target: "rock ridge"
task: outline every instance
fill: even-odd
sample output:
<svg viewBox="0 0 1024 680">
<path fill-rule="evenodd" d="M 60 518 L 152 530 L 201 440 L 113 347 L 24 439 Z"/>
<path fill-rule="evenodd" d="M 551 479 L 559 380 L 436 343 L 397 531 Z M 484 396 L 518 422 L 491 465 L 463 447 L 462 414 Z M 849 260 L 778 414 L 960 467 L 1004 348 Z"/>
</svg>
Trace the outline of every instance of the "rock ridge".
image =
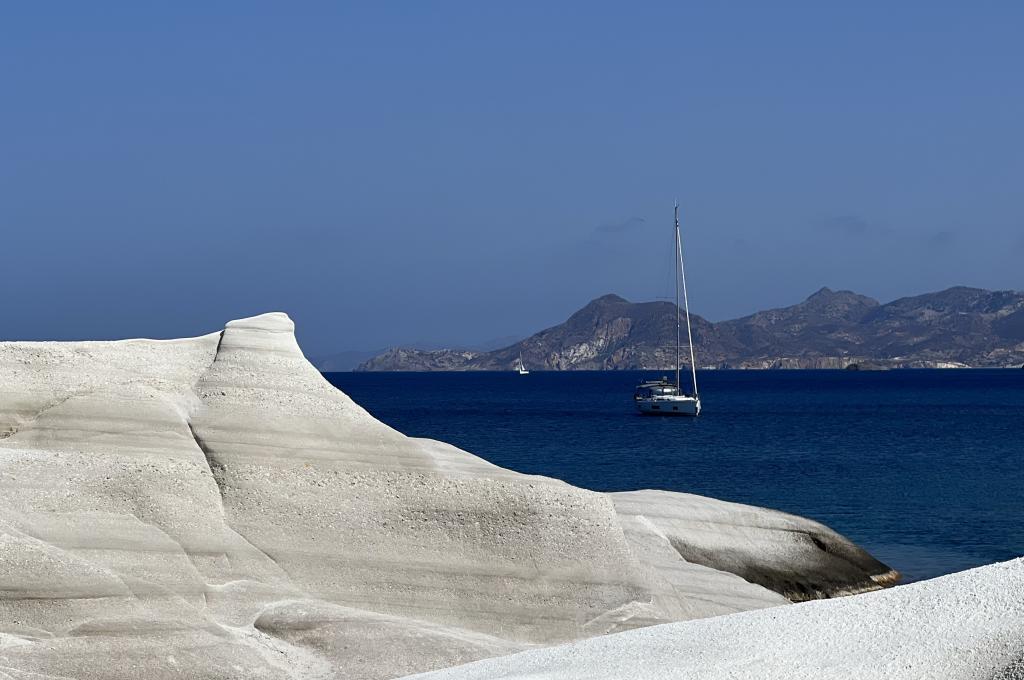
<svg viewBox="0 0 1024 680">
<path fill-rule="evenodd" d="M 1024 293 L 959 287 L 883 303 L 855 292 L 824 287 L 796 305 L 762 311 L 737 319 L 713 323 L 697 315 L 691 315 L 697 359 L 701 368 L 793 369 L 797 368 L 840 369 L 849 367 L 894 368 L 1011 367 L 1024 365 Z M 675 305 L 669 302 L 632 303 L 614 294 L 594 299 L 559 325 L 544 330 L 508 347 L 488 352 L 428 351 L 396 348 L 363 362 L 356 370 L 512 370 L 520 356 L 532 370 L 664 370 L 674 365 Z"/>
<path fill-rule="evenodd" d="M 892 578 L 891 570 L 828 528 L 796 516 L 689 495 L 655 491 L 600 494 L 555 480 L 508 471 L 442 442 L 410 438 L 377 421 L 331 384 L 304 358 L 287 314 L 272 313 L 229 322 L 221 332 L 186 340 L 0 344 L 0 589 L 0 672 L 16 677 L 163 678 L 386 678 L 638 627 L 783 605 L 793 600 L 877 588 Z"/>
</svg>

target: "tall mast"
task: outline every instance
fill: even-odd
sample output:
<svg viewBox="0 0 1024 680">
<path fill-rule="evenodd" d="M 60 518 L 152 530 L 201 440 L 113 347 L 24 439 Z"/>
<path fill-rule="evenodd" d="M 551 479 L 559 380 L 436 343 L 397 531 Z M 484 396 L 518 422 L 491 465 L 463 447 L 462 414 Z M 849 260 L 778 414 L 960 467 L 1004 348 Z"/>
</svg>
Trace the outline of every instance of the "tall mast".
<svg viewBox="0 0 1024 680">
<path fill-rule="evenodd" d="M 675 295 L 676 329 L 675 366 L 675 383 L 677 391 L 681 391 L 680 376 L 680 317 L 679 294 L 680 264 L 680 259 L 677 254 L 675 258 Z M 681 253 L 679 214 L 678 203 L 676 203 L 674 209 L 675 213 L 675 224 L 674 228 L 675 248 L 677 253 Z"/>
<path fill-rule="evenodd" d="M 685 276 L 685 268 L 683 262 L 681 239 L 677 203 L 675 215 L 675 224 L 677 251 L 677 264 L 682 282 L 683 296 L 685 309 L 687 330 L 690 353 L 692 378 L 694 397 L 698 397 L 696 370 L 695 357 L 691 327 L 688 305 L 688 301 Z M 678 292 L 677 294 L 677 338 L 678 336 Z M 678 360 L 677 363 L 677 387 L 679 383 L 678 374 Z M 678 340 L 677 342 L 677 355 L 678 353 Z"/>
</svg>

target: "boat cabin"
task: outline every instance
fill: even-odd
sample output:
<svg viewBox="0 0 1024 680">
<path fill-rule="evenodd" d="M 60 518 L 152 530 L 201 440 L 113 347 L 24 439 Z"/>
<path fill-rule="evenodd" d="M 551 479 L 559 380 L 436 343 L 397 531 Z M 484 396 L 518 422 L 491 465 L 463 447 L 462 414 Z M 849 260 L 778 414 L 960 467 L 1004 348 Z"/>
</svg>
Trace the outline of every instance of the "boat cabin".
<svg viewBox="0 0 1024 680">
<path fill-rule="evenodd" d="M 654 381 L 646 381 L 639 384 L 636 388 L 634 395 L 634 400 L 674 396 L 688 396 L 685 392 L 681 392 L 677 386 L 666 378 Z"/>
</svg>

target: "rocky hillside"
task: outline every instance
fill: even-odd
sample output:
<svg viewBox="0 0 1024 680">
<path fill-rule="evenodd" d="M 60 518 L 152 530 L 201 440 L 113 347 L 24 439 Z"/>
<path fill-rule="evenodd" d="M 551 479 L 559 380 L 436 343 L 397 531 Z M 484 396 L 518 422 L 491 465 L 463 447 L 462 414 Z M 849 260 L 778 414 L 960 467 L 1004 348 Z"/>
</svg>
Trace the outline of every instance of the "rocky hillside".
<svg viewBox="0 0 1024 680">
<path fill-rule="evenodd" d="M 738 319 L 714 323 L 693 315 L 692 320 L 698 364 L 705 367 L 766 368 L 924 367 L 999 367 L 1024 365 L 1024 293 L 956 287 L 944 291 L 899 299 L 885 304 L 852 292 L 823 288 L 797 305 L 764 311 Z M 505 348 L 489 352 L 390 350 L 360 365 L 359 370 L 511 370 L 521 352 L 528 367 L 537 370 L 666 369 L 674 364 L 675 308 L 670 302 L 632 303 L 616 295 L 606 295 L 589 303 L 566 321 Z"/>
</svg>

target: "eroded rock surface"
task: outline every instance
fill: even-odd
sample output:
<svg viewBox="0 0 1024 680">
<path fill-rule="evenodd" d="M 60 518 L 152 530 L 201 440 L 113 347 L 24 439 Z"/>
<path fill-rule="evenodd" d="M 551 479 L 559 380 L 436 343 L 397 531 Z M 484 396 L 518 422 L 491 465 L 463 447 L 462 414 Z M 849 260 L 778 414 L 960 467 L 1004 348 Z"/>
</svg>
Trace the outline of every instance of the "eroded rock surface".
<svg viewBox="0 0 1024 680">
<path fill-rule="evenodd" d="M 1017 559 L 881 592 L 646 628 L 472 663 L 461 667 L 415 676 L 419 680 L 590 680 L 594 678 L 632 680 L 759 680 L 770 678 L 793 680 L 947 680 L 1019 680 L 1024 677 L 1024 560 Z"/>
<path fill-rule="evenodd" d="M 222 332 L 187 340 L 60 343 L 0 343 L 0 678 L 386 678 L 637 627 L 787 604 L 786 596 L 827 596 L 877 587 L 893 577 L 889 569 L 820 524 L 770 511 L 666 492 L 594 493 L 555 480 L 507 471 L 441 442 L 409 438 L 377 421 L 331 385 L 303 358 L 287 315 L 269 314 L 228 323 Z"/>
</svg>

